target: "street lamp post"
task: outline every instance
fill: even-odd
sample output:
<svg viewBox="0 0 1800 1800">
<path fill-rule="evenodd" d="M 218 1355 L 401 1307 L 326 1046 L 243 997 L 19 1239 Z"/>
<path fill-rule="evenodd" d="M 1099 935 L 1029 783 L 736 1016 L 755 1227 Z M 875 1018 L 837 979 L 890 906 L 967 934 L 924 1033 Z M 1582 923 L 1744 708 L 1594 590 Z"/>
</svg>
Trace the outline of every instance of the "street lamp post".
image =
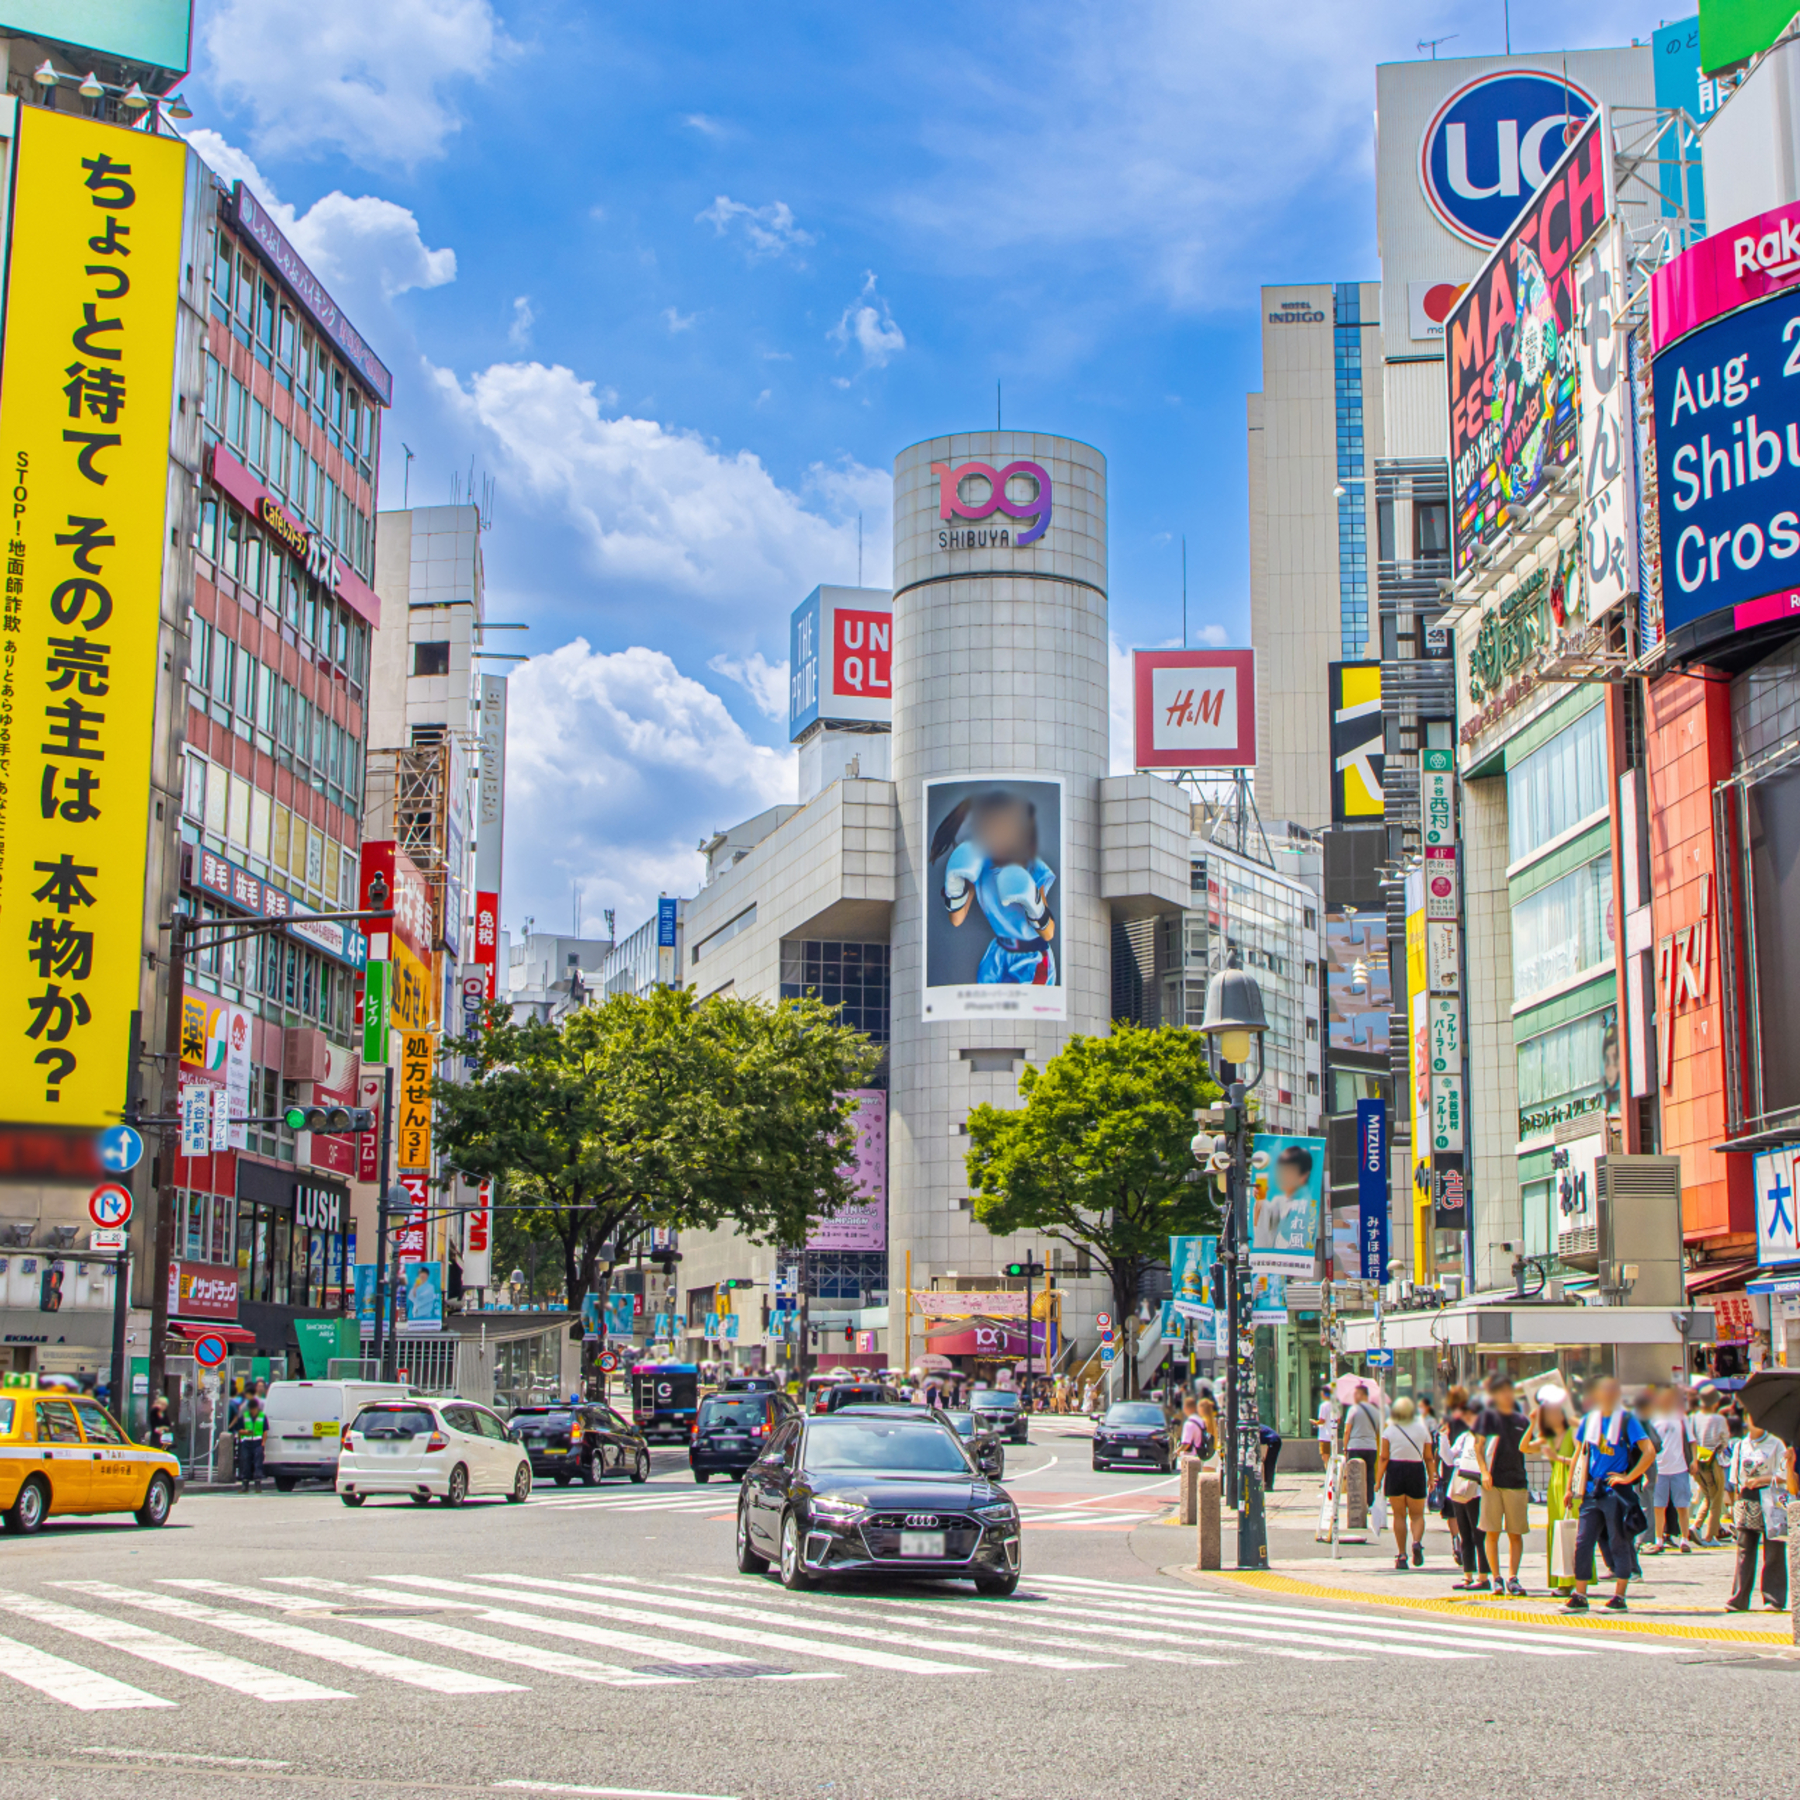
<svg viewBox="0 0 1800 1800">
<path fill-rule="evenodd" d="M 1238 1568 L 1267 1568 L 1268 1557 L 1255 1360 L 1255 1336 L 1250 1245 L 1249 1186 L 1250 1120 L 1247 1096 L 1263 1074 L 1262 1038 L 1268 1026 L 1259 987 L 1251 975 L 1233 967 L 1211 975 L 1201 1030 L 1208 1040 L 1209 1060 L 1224 1089 L 1224 1100 L 1205 1121 L 1221 1133 L 1209 1139 L 1204 1132 L 1193 1141 L 1196 1155 L 1202 1154 L 1227 1195 L 1222 1244 L 1230 1338 L 1227 1428 L 1233 1444 L 1238 1515 Z M 1254 1072 L 1246 1083 L 1240 1073 L 1254 1055 Z"/>
</svg>

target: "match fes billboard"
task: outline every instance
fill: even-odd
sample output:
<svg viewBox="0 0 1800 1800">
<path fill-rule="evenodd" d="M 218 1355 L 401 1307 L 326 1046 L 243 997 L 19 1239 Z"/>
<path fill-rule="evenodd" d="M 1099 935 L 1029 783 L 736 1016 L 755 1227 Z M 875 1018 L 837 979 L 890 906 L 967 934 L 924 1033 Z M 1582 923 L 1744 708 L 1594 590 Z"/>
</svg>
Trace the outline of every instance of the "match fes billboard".
<svg viewBox="0 0 1800 1800">
<path fill-rule="evenodd" d="M 1446 322 L 1453 570 L 1458 576 L 1469 569 L 1482 549 L 1509 527 L 1551 477 L 1580 456 L 1576 261 L 1613 212 L 1613 169 L 1607 114 L 1593 114 L 1458 300 Z"/>
<path fill-rule="evenodd" d="M 1134 650 L 1135 768 L 1142 769 L 1250 768 L 1256 761 L 1255 651 L 1247 649 Z"/>
</svg>

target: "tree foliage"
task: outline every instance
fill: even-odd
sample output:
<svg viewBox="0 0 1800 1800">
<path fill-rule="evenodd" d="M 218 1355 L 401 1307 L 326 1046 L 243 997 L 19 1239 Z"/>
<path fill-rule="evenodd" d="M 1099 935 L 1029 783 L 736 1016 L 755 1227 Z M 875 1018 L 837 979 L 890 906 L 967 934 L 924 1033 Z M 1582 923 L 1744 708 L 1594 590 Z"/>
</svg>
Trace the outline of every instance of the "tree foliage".
<svg viewBox="0 0 1800 1800">
<path fill-rule="evenodd" d="M 619 995 L 553 1023 L 513 1022 L 505 1007 L 489 1007 L 480 1033 L 449 1047 L 475 1059 L 469 1083 L 435 1082 L 438 1139 L 447 1167 L 504 1184 L 520 1238 L 554 1238 L 561 1248 L 568 1305 L 580 1307 L 603 1245 L 612 1239 L 619 1253 L 647 1228 L 707 1229 L 729 1222 L 756 1240 L 804 1242 L 810 1218 L 832 1214 L 855 1194 L 843 1167 L 853 1159 L 855 1102 L 846 1091 L 865 1084 L 878 1058 L 864 1035 L 837 1024 L 834 1011 L 811 999 L 772 1004 L 725 995 L 699 1001 L 690 991 L 663 987 L 643 996 Z"/>
<path fill-rule="evenodd" d="M 1115 1320 L 1130 1316 L 1144 1270 L 1167 1257 L 1169 1235 L 1209 1232 L 1218 1222 L 1217 1192 L 1202 1180 L 1189 1145 L 1196 1129 L 1193 1112 L 1218 1098 L 1200 1034 L 1173 1026 L 1149 1030 L 1122 1024 L 1105 1038 L 1073 1036 L 1041 1070 L 1027 1065 L 1019 1079 L 1022 1106 L 1009 1110 L 983 1104 L 970 1112 L 967 1169 L 974 1192 L 973 1215 L 997 1236 L 1028 1231 L 1091 1253 L 1105 1271 L 1112 1288 Z"/>
</svg>

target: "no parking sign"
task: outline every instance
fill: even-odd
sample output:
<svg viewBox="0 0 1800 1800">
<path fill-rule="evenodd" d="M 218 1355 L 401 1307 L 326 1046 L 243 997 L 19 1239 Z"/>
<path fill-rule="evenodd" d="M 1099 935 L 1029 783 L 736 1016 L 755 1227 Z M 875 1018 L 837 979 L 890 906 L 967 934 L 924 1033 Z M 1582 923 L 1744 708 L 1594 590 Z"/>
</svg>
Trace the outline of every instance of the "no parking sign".
<svg viewBox="0 0 1800 1800">
<path fill-rule="evenodd" d="M 209 1369 L 215 1368 L 225 1361 L 230 1350 L 224 1339 L 214 1334 L 207 1334 L 194 1341 L 193 1356 L 199 1366 Z"/>
</svg>

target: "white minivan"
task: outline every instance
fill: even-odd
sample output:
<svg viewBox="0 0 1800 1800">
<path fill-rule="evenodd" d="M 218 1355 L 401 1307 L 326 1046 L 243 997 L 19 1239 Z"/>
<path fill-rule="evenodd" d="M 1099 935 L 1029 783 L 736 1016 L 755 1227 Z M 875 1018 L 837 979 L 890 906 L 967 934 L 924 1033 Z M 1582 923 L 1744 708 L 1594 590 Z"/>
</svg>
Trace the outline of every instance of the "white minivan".
<svg viewBox="0 0 1800 1800">
<path fill-rule="evenodd" d="M 417 1397 L 385 1399 L 362 1407 L 343 1431 L 335 1488 L 345 1506 L 358 1507 L 371 1495 L 404 1495 L 418 1505 L 436 1498 L 456 1507 L 471 1495 L 496 1494 L 516 1503 L 526 1501 L 532 1489 L 530 1457 L 499 1417 L 487 1407 L 455 1397 Z"/>
<path fill-rule="evenodd" d="M 267 1424 L 263 1470 L 281 1492 L 291 1491 L 298 1481 L 317 1480 L 329 1485 L 335 1481 L 343 1427 L 366 1403 L 409 1396 L 414 1390 L 405 1384 L 359 1380 L 282 1380 L 271 1382 L 263 1401 Z"/>
</svg>

